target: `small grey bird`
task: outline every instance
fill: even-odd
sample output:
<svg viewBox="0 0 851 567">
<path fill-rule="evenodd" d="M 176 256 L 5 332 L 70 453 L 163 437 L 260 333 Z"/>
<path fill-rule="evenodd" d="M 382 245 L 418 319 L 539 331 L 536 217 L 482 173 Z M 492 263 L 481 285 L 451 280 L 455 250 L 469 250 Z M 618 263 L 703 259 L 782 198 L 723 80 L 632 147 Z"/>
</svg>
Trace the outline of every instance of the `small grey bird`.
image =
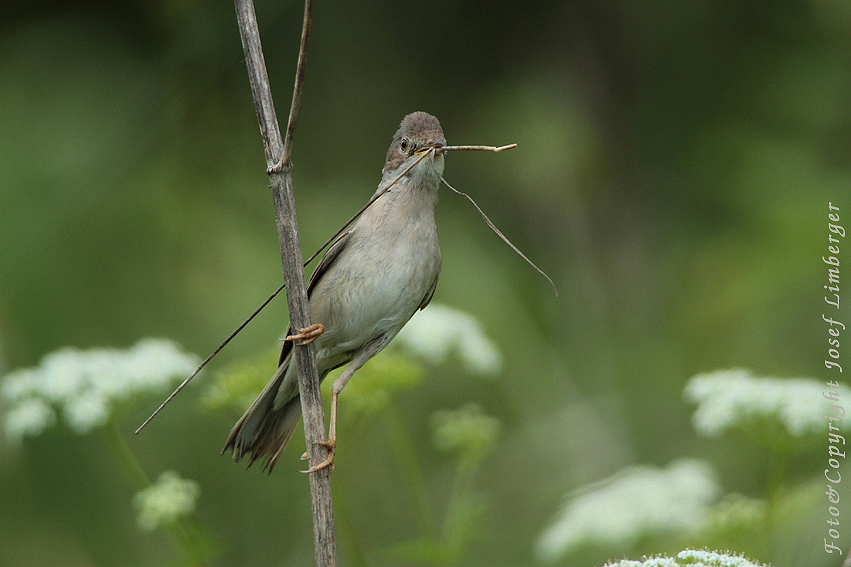
<svg viewBox="0 0 851 567">
<path fill-rule="evenodd" d="M 391 185 L 329 249 L 312 274 L 307 287 L 311 318 L 315 325 L 287 338 L 283 345 L 278 369 L 262 392 L 231 431 L 223 451 L 232 449 L 235 462 L 251 452 L 251 463 L 261 457 L 269 457 L 263 466 L 270 472 L 293 433 L 301 413 L 296 367 L 292 353 L 293 340 L 315 341 L 318 370 L 320 381 L 332 370 L 346 364 L 347 368 L 333 384 L 330 428 L 328 442 L 329 458 L 310 471 L 333 465 L 333 451 L 336 441 L 337 397 L 354 373 L 387 345 L 418 310 L 426 307 L 434 294 L 441 266 L 441 257 L 434 215 L 438 198 L 439 174 L 443 172 L 444 156 L 441 150 L 446 144 L 441 126 L 435 117 L 423 112 L 414 112 L 403 119 L 389 149 L 377 193 Z"/>
</svg>

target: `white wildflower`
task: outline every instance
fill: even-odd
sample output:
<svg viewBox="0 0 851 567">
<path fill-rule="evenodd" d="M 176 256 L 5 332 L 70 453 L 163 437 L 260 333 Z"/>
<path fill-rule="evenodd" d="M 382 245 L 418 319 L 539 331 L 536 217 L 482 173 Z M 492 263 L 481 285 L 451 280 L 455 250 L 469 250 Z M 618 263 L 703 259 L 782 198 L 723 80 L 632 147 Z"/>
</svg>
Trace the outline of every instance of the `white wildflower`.
<svg viewBox="0 0 851 567">
<path fill-rule="evenodd" d="M 140 528 L 146 531 L 152 531 L 162 525 L 172 524 L 180 517 L 194 512 L 196 501 L 201 492 L 198 483 L 189 479 L 182 479 L 175 471 L 166 471 L 161 474 L 156 483 L 136 494 L 133 501 L 138 513 L 137 522 Z"/>
<path fill-rule="evenodd" d="M 453 352 L 458 355 L 468 372 L 481 375 L 494 375 L 500 371 L 502 363 L 500 353 L 494 344 L 485 334 L 479 321 L 470 315 L 443 305 L 431 303 L 425 310 L 417 312 L 399 334 L 395 342 L 401 347 L 433 364 L 443 363 Z"/>
<path fill-rule="evenodd" d="M 19 443 L 24 436 L 37 436 L 46 428 L 53 425 L 56 420 L 56 414 L 49 404 L 40 399 L 28 399 L 18 404 L 8 411 L 6 415 L 6 436 L 12 443 Z"/>
<path fill-rule="evenodd" d="M 669 557 L 661 556 L 648 558 L 643 561 L 623 560 L 608 564 L 604 567 L 679 567 L 683 566 L 694 567 L 768 567 L 768 566 L 754 562 L 740 555 L 731 555 L 730 552 L 723 553 L 712 551 L 687 549 L 678 553 L 676 557 Z"/>
<path fill-rule="evenodd" d="M 686 534 L 700 529 L 707 520 L 710 505 L 718 496 L 720 491 L 713 472 L 707 463 L 694 460 L 677 460 L 666 469 L 646 466 L 630 467 L 607 479 L 584 488 L 571 495 L 555 522 L 540 537 L 536 546 L 537 555 L 544 560 L 554 561 L 580 547 L 588 545 L 621 546 L 631 544 L 646 535 Z"/>
<path fill-rule="evenodd" d="M 67 423 L 75 432 L 83 434 L 106 423 L 115 404 L 138 393 L 159 391 L 175 379 L 187 375 L 197 366 L 198 357 L 182 352 L 173 342 L 162 339 L 144 339 L 129 349 L 94 349 L 83 351 L 73 348 L 65 348 L 46 355 L 38 367 L 18 370 L 6 375 L 0 383 L 0 396 L 7 407 L 4 418 L 6 436 L 13 442 L 19 442 L 24 435 L 36 435 L 55 422 L 58 408 Z"/>
<path fill-rule="evenodd" d="M 827 386 L 821 381 L 806 378 L 790 379 L 755 377 L 748 370 L 734 369 L 696 375 L 687 384 L 684 392 L 687 399 L 698 404 L 692 421 L 697 431 L 706 436 L 713 437 L 733 428 L 768 419 L 778 421 L 791 436 L 797 437 L 826 430 L 825 414 L 827 409 L 824 391 L 836 389 Z M 851 401 L 851 390 L 842 383 L 838 389 L 838 398 Z M 843 420 L 846 425 L 851 421 L 851 414 Z"/>
<path fill-rule="evenodd" d="M 78 434 L 85 434 L 93 429 L 104 425 L 108 422 L 110 413 L 110 405 L 109 398 L 102 392 L 94 391 L 82 391 L 78 395 L 69 397 L 66 401 L 64 408 L 63 415 L 70 428 Z"/>
<path fill-rule="evenodd" d="M 676 559 L 668 557 L 652 557 L 643 561 L 629 560 L 624 559 L 614 563 L 607 564 L 605 567 L 678 567 L 681 565 Z"/>
</svg>

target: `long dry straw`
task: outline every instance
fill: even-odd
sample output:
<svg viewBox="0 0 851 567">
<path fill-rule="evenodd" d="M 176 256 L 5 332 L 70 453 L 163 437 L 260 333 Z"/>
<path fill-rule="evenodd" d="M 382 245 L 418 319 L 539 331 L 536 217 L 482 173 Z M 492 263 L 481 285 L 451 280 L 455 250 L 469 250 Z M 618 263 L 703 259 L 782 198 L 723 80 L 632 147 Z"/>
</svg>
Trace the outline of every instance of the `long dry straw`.
<svg viewBox="0 0 851 567">
<path fill-rule="evenodd" d="M 389 184 L 382 191 L 378 192 L 331 237 L 313 254 L 304 262 L 305 266 L 315 259 L 323 250 L 337 240 L 360 216 L 371 205 L 422 160 L 429 156 L 432 160 L 438 152 L 451 151 L 486 151 L 499 152 L 510 149 L 516 148 L 516 143 L 502 146 L 451 146 L 433 147 L 419 154 L 417 158 Z M 144 422 L 134 433 L 138 434 L 208 363 L 269 303 L 269 302 L 283 290 L 285 286 L 281 285 L 206 358 L 162 403 Z M 558 296 L 558 291 L 551 278 L 523 254 L 493 223 L 470 196 L 452 187 L 439 172 L 439 179 L 452 191 L 466 198 L 476 209 L 490 228 L 516 253 L 539 273 L 548 280 Z"/>
</svg>

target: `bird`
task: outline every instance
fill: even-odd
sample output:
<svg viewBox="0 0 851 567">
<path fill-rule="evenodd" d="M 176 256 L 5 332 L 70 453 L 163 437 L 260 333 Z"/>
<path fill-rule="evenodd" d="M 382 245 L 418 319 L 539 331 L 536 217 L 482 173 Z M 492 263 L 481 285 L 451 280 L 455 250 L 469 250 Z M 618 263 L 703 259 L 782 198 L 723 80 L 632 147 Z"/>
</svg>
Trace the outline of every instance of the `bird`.
<svg viewBox="0 0 851 567">
<path fill-rule="evenodd" d="M 222 451 L 231 450 L 235 462 L 250 454 L 249 468 L 257 459 L 266 458 L 263 468 L 270 473 L 293 433 L 302 414 L 293 345 L 314 342 L 320 381 L 334 369 L 348 365 L 333 385 L 327 459 L 305 472 L 314 472 L 326 467 L 334 468 L 338 396 L 357 370 L 388 345 L 415 313 L 428 305 L 436 289 L 442 261 L 435 219 L 439 182 L 444 169 L 445 136 L 437 118 L 425 112 L 414 112 L 404 117 L 390 144 L 374 203 L 332 244 L 311 275 L 307 289 L 311 320 L 316 323 L 293 334 L 291 326 L 283 343 L 277 370 L 260 394 L 233 428 Z"/>
</svg>

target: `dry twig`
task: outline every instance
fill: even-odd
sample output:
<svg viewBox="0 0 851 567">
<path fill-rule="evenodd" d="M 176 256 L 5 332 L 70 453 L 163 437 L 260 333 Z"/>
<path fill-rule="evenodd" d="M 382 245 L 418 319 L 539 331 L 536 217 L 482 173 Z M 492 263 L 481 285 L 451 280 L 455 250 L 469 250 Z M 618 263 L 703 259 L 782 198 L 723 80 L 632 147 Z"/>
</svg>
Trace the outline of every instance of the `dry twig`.
<svg viewBox="0 0 851 567">
<path fill-rule="evenodd" d="M 292 185 L 290 157 L 294 130 L 300 104 L 311 20 L 312 0 L 306 0 L 297 69 L 285 140 L 282 140 L 275 113 L 252 0 L 234 0 L 258 120 L 263 138 L 268 171 L 270 176 L 286 287 L 291 327 L 297 329 L 310 326 L 309 310 Z M 322 445 L 326 439 L 314 345 L 299 345 L 294 347 L 308 454 L 311 466 L 325 459 L 327 450 Z M 336 565 L 336 547 L 329 471 L 325 469 L 309 476 L 312 503 L 316 560 L 319 567 L 331 567 Z"/>
<path fill-rule="evenodd" d="M 463 150 L 477 150 L 484 151 L 501 152 L 510 149 L 516 148 L 518 144 L 515 143 L 498 147 L 492 146 L 468 145 L 456 146 L 445 146 L 441 149 L 442 151 Z"/>
</svg>

